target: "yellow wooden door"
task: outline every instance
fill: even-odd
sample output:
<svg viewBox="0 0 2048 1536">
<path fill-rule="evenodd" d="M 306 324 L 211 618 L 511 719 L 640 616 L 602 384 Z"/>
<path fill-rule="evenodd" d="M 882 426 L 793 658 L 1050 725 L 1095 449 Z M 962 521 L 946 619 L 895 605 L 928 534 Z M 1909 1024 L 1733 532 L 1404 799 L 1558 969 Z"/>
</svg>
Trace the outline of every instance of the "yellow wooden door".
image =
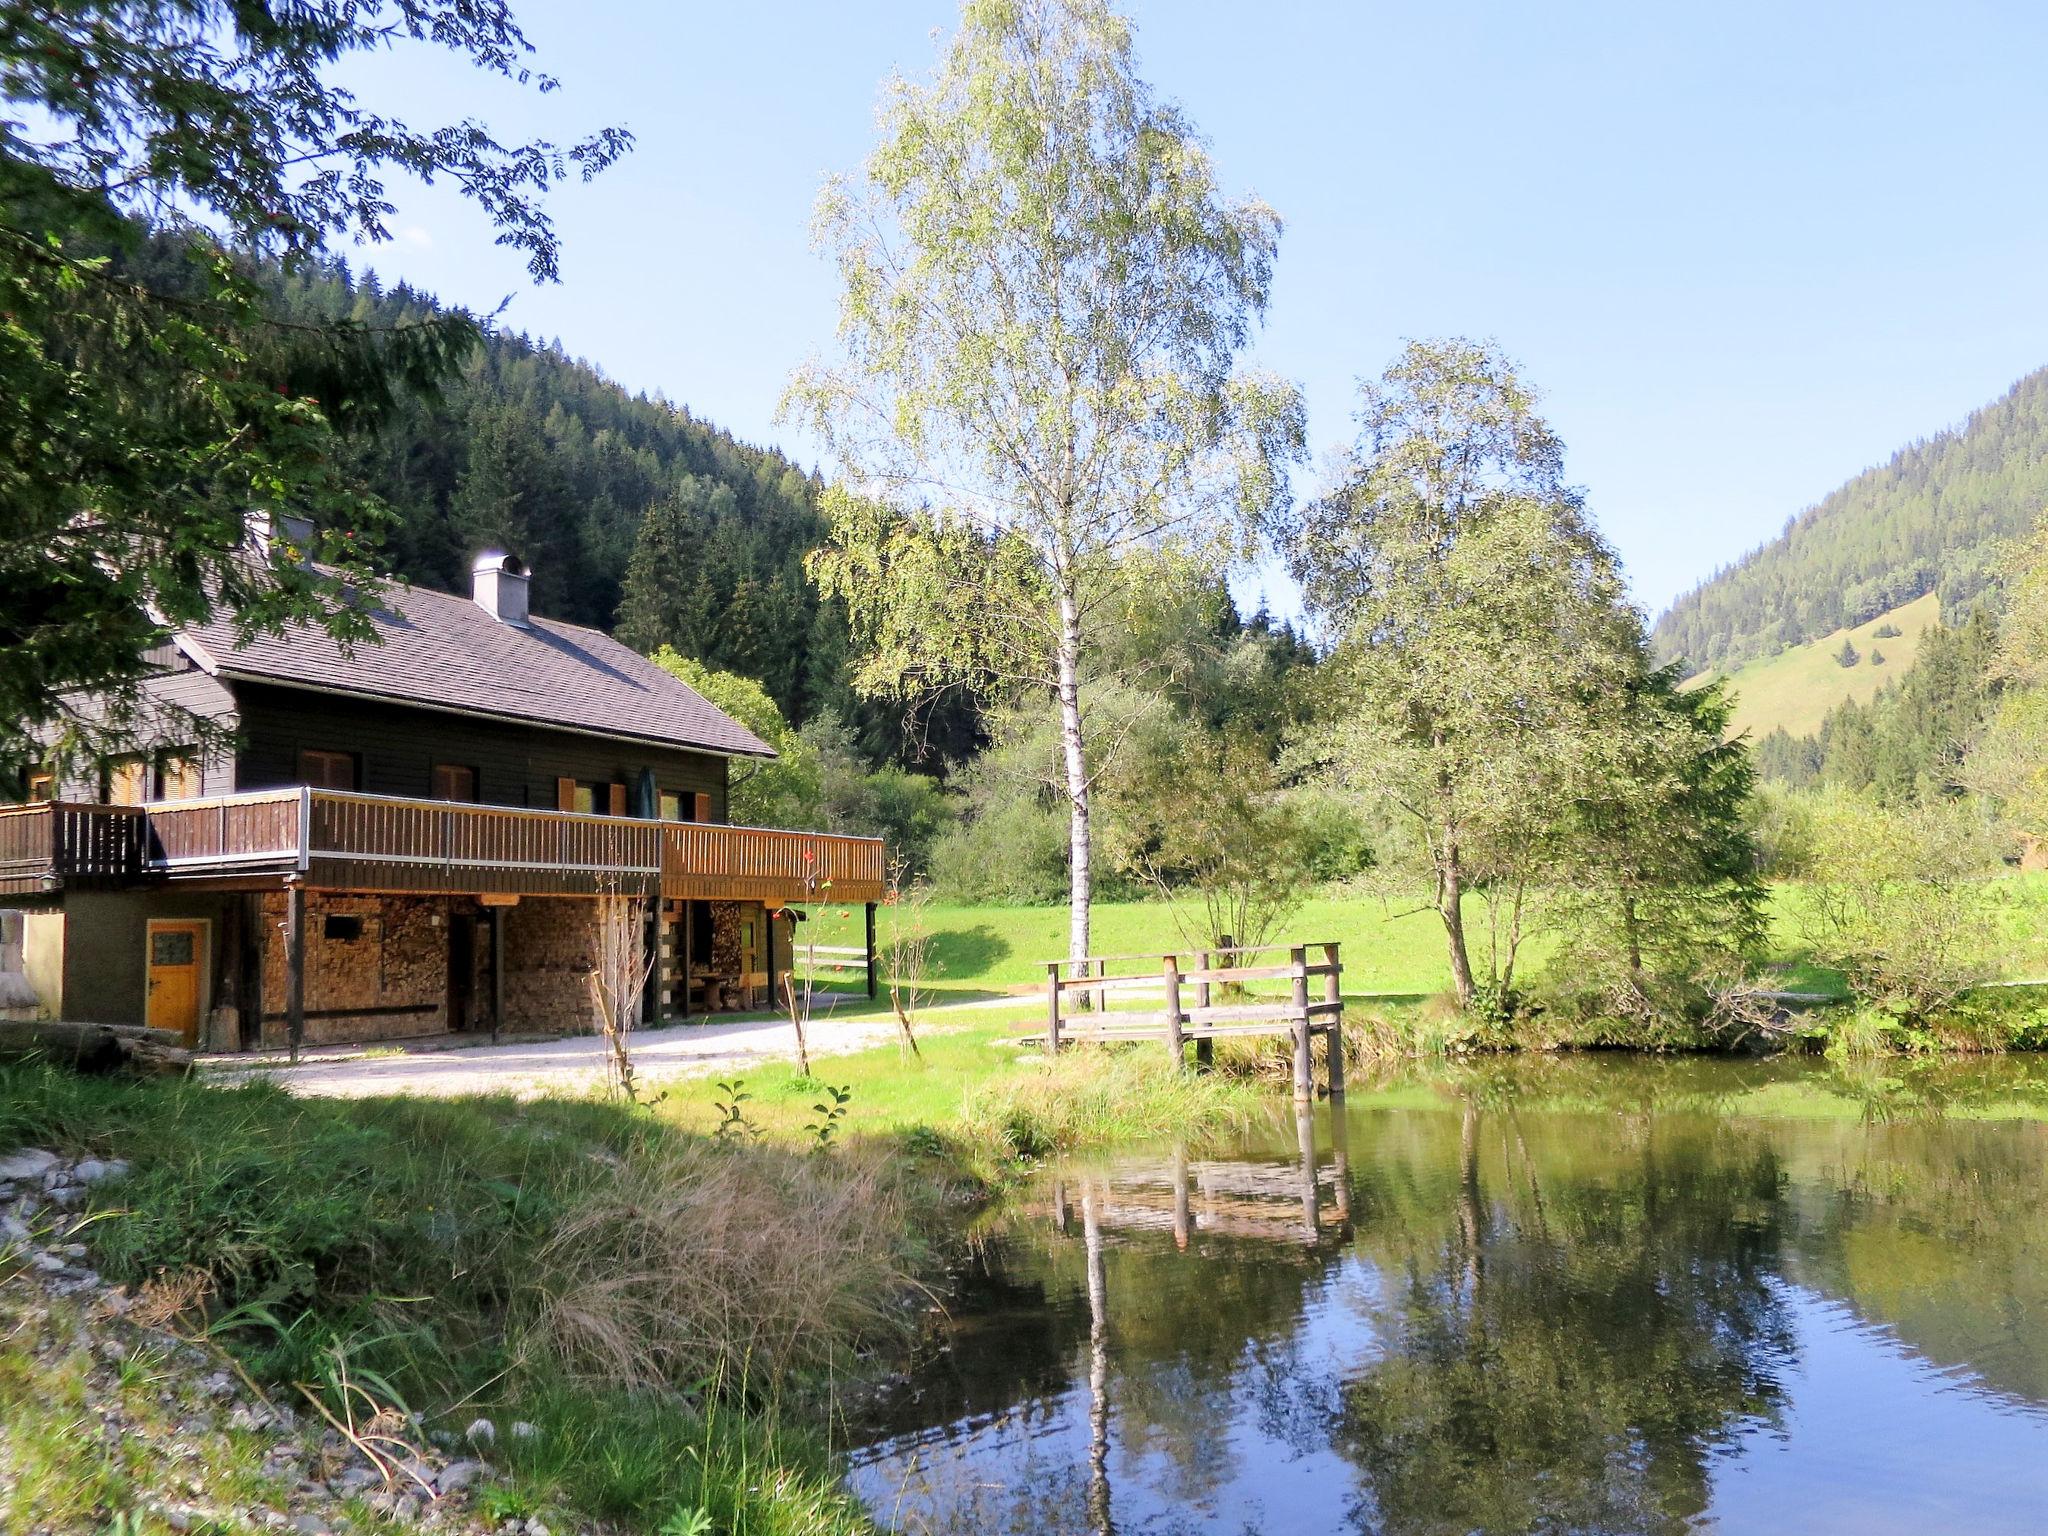
<svg viewBox="0 0 2048 1536">
<path fill-rule="evenodd" d="M 146 1020 L 150 1027 L 178 1031 L 189 1044 L 197 1044 L 199 1022 L 201 969 L 204 947 L 204 924 L 197 922 L 152 920 L 148 926 L 148 980 Z"/>
</svg>

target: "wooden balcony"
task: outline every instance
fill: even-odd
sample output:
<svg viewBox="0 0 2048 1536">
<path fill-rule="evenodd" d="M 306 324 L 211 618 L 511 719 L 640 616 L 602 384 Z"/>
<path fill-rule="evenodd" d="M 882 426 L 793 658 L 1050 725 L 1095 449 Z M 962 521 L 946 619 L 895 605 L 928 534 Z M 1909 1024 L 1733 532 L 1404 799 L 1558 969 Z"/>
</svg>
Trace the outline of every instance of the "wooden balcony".
<svg viewBox="0 0 2048 1536">
<path fill-rule="evenodd" d="M 562 813 L 296 788 L 139 807 L 30 806 L 0 812 L 0 894 L 48 890 L 72 871 L 93 877 L 274 883 L 293 877 L 310 889 L 406 893 L 538 895 L 656 894 L 672 899 L 879 902 L 887 883 L 881 840 L 803 832 Z"/>
<path fill-rule="evenodd" d="M 124 884 L 142 874 L 147 829 L 140 808 L 60 802 L 44 802 L 22 806 L 0 807 L 0 895 L 20 896 L 48 894 L 67 886 Z"/>
</svg>

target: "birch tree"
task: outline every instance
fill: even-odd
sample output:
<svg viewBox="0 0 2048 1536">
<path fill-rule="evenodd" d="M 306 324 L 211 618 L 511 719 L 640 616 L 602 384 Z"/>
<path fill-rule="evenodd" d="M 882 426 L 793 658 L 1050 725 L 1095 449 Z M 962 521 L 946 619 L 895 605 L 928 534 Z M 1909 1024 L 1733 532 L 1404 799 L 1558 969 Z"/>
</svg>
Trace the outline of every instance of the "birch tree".
<svg viewBox="0 0 2048 1536">
<path fill-rule="evenodd" d="M 1338 780 L 1382 798 L 1408 820 L 1422 853 L 1460 1004 L 1471 1007 L 1486 989 L 1498 1005 L 1512 988 L 1515 954 L 1526 933 L 1524 898 L 1538 888 L 1598 758 L 1592 749 L 1640 671 L 1640 618 L 1627 606 L 1618 564 L 1563 478 L 1562 447 L 1507 359 L 1492 345 L 1454 339 L 1412 343 L 1380 379 L 1362 386 L 1359 437 L 1325 493 L 1283 526 L 1290 562 L 1308 603 L 1336 643 L 1323 677 L 1342 702 L 1307 745 Z M 1483 989 L 1473 970 L 1464 903 L 1472 891 L 1490 895 L 1490 972 Z"/>
<path fill-rule="evenodd" d="M 1300 452 L 1303 411 L 1292 386 L 1241 367 L 1241 355 L 1267 303 L 1281 221 L 1263 202 L 1225 198 L 1203 144 L 1177 107 L 1158 99 L 1137 75 L 1129 23 L 1098 0 L 969 0 L 929 80 L 892 79 L 885 88 L 878 146 L 859 173 L 827 184 L 815 229 L 842 282 L 836 354 L 796 373 L 784 409 L 823 439 L 842 476 L 825 500 L 832 536 L 810 563 L 819 586 L 845 600 L 860 647 L 855 686 L 876 695 L 967 685 L 981 697 L 1036 698 L 1058 716 L 1070 834 L 1071 955 L 1089 952 L 1092 792 L 1111 741 L 1096 739 L 1091 641 L 1155 583 L 1176 581 L 1248 553 L 1257 523 L 1285 501 L 1287 468 Z"/>
</svg>

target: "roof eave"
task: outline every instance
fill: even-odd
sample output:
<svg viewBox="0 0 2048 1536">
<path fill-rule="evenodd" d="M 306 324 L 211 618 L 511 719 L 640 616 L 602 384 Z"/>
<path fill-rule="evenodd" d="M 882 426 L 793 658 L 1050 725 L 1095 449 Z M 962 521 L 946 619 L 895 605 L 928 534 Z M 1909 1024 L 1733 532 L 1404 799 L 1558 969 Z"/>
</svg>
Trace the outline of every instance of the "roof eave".
<svg viewBox="0 0 2048 1536">
<path fill-rule="evenodd" d="M 289 688 L 340 697 L 369 699 L 437 713 L 563 732 L 596 739 L 691 751 L 720 757 L 767 761 L 776 759 L 780 754 L 764 744 L 755 749 L 714 745 L 698 741 L 605 730 L 559 722 L 530 715 L 467 708 L 421 699 L 416 696 L 309 682 L 275 674 L 209 664 L 202 650 L 193 658 L 212 674 L 226 680 Z"/>
</svg>

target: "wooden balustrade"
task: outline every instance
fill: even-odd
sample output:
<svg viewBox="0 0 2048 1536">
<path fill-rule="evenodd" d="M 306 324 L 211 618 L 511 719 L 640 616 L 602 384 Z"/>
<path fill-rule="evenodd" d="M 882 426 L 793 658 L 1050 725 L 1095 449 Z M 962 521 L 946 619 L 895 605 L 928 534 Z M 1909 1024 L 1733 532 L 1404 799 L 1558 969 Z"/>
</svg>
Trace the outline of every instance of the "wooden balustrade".
<svg viewBox="0 0 2048 1536">
<path fill-rule="evenodd" d="M 147 863 L 151 870 L 171 875 L 224 873 L 239 870 L 296 869 L 299 857 L 301 792 L 295 789 L 242 795 L 157 803 L 144 807 L 149 833 Z"/>
<path fill-rule="evenodd" d="M 0 808 L 0 894 L 32 895 L 68 883 L 117 884 L 141 873 L 146 826 L 140 808 L 58 802 Z"/>
<path fill-rule="evenodd" d="M 694 823 L 663 823 L 662 891 L 671 898 L 867 903 L 882 900 L 886 886 L 883 847 L 879 839 Z"/>
<path fill-rule="evenodd" d="M 881 840 L 701 823 L 675 823 L 296 788 L 130 807 L 43 804 L 0 809 L 0 894 L 34 893 L 66 881 L 300 875 L 310 888 L 423 893 L 592 894 L 609 891 L 680 899 L 875 902 L 885 895 L 886 877 Z"/>
<path fill-rule="evenodd" d="M 1078 1042 L 1162 1041 L 1176 1067 L 1184 1064 L 1184 1045 L 1191 1038 L 1199 1048 L 1219 1036 L 1292 1035 L 1295 1098 L 1303 1102 L 1312 1096 L 1310 1041 L 1319 1032 L 1326 1040 L 1327 1092 L 1338 1098 L 1345 1092 L 1342 1034 L 1341 963 L 1337 943 L 1323 943 L 1321 963 L 1308 961 L 1309 946 L 1234 947 L 1201 954 L 1194 965 L 1183 965 L 1180 954 L 1090 957 L 1080 962 L 1047 962 L 1045 1049 L 1050 1053 Z M 1245 990 L 1250 982 L 1288 981 L 1289 997 L 1261 999 Z M 1113 1000 L 1133 996 L 1158 997 L 1163 1005 L 1158 1011 L 1118 1008 Z M 1233 985 L 1244 994 L 1241 1002 L 1212 1003 L 1211 987 Z M 1083 1012 L 1068 1012 L 1064 999 L 1078 992 L 1090 1006 Z M 1148 962 L 1145 969 L 1108 970 L 1111 962 Z M 1310 978 L 1322 979 L 1322 997 L 1311 1000 Z M 1258 957 L 1282 954 L 1287 958 L 1278 964 Z"/>
</svg>

